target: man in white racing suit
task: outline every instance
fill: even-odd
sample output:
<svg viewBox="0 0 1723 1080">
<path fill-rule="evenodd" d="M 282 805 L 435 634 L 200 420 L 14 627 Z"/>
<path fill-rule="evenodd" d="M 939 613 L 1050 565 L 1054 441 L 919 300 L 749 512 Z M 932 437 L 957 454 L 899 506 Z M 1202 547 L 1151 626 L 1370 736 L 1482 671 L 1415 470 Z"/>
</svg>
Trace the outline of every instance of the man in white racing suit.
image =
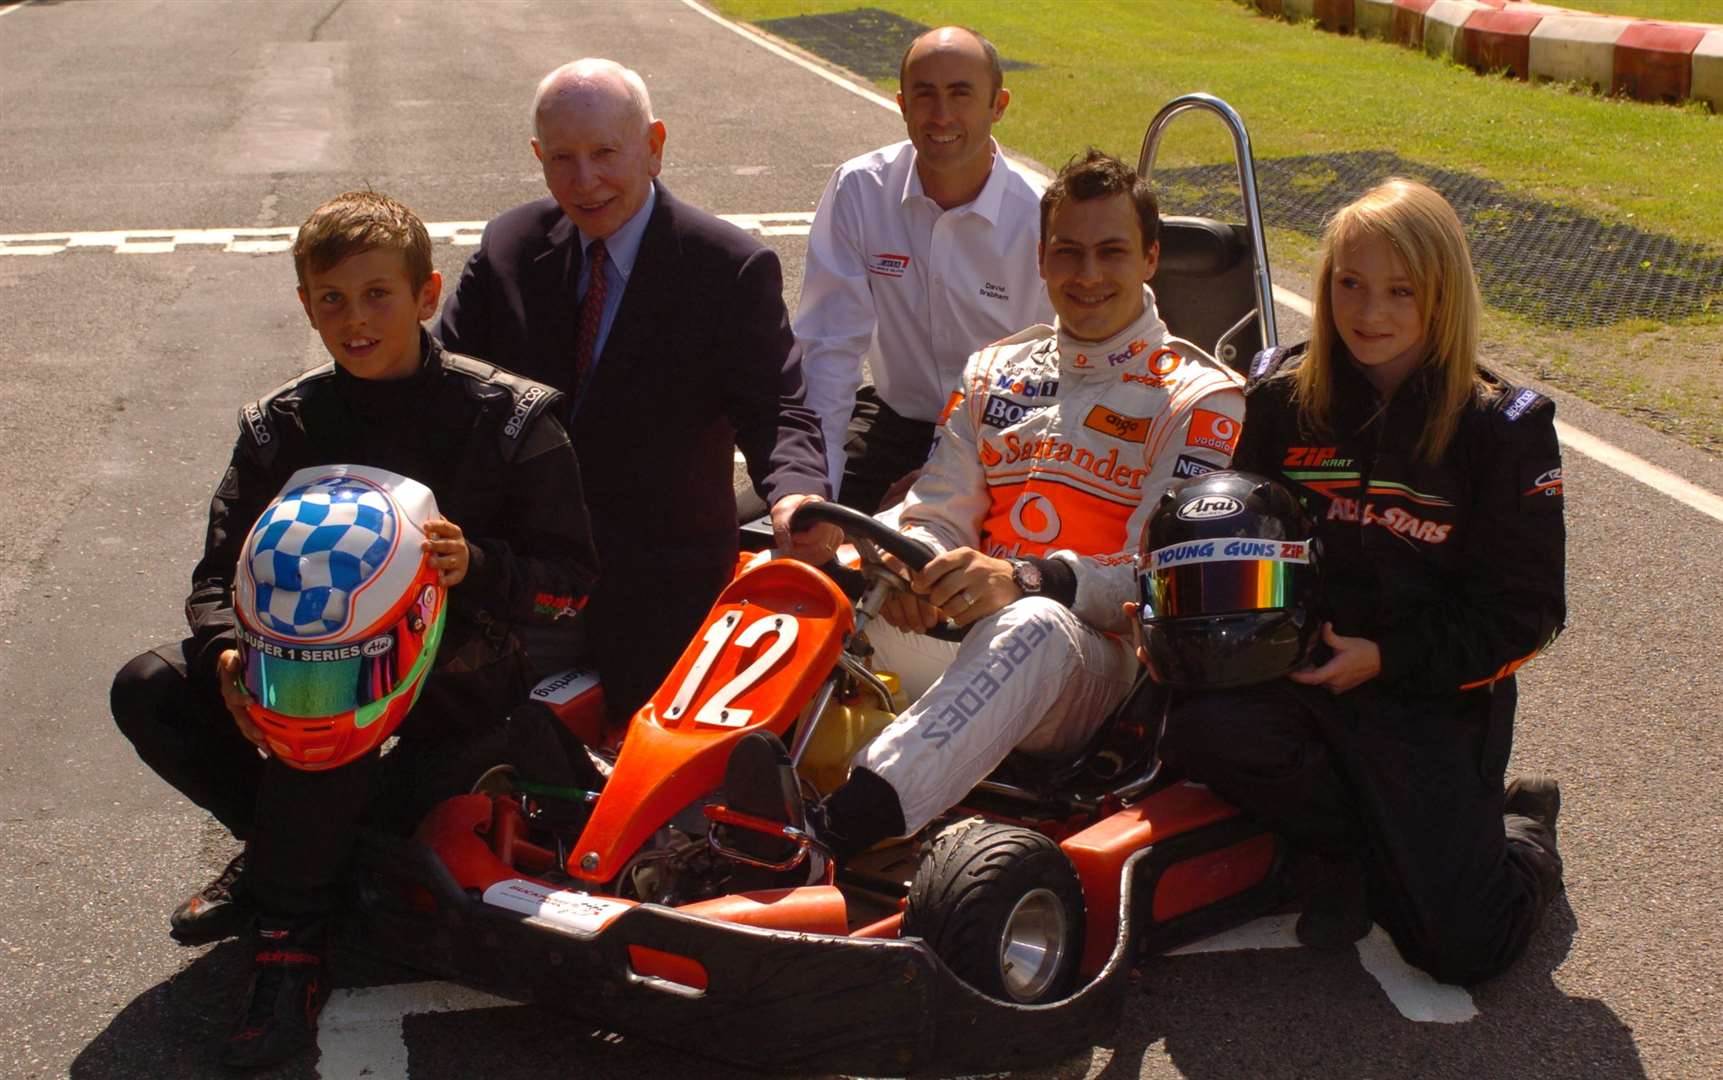
<svg viewBox="0 0 1723 1080">
<path fill-rule="evenodd" d="M 1126 696 L 1137 673 L 1122 606 L 1134 593 L 1133 558 L 1153 504 L 1176 480 L 1226 466 L 1242 426 L 1244 381 L 1189 343 L 1170 336 L 1146 285 L 1158 262 L 1158 207 L 1146 184 L 1120 161 L 1093 150 L 1061 171 L 1042 199 L 1039 266 L 1059 320 L 1030 328 L 973 354 L 945 411 L 933 452 L 897 515 L 902 530 L 939 553 L 868 629 L 878 669 L 896 671 L 915 701 L 855 758 L 849 779 L 829 796 L 818 832 L 840 860 L 890 836 L 913 834 L 964 796 L 1015 748 L 1053 756 L 1076 752 Z M 921 634 L 945 617 L 971 629 L 959 647 Z"/>
</svg>

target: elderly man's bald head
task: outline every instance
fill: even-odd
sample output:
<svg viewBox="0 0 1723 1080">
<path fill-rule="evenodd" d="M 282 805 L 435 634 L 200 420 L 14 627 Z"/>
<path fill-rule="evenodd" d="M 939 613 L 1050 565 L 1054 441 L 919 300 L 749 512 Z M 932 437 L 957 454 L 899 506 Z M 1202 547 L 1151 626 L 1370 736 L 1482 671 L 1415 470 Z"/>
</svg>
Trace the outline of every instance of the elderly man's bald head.
<svg viewBox="0 0 1723 1080">
<path fill-rule="evenodd" d="M 539 83 L 532 106 L 532 118 L 535 134 L 542 134 L 544 115 L 564 108 L 625 107 L 642 130 L 654 121 L 649 93 L 644 81 L 635 71 L 609 59 L 590 57 L 570 62 L 550 72 Z"/>
<path fill-rule="evenodd" d="M 608 59 L 586 58 L 560 67 L 542 79 L 534 98 L 532 147 L 543 168 L 547 188 L 587 240 L 607 238 L 640 211 L 651 191 L 652 179 L 661 171 L 665 126 L 653 117 L 646 86 L 638 74 Z"/>
</svg>

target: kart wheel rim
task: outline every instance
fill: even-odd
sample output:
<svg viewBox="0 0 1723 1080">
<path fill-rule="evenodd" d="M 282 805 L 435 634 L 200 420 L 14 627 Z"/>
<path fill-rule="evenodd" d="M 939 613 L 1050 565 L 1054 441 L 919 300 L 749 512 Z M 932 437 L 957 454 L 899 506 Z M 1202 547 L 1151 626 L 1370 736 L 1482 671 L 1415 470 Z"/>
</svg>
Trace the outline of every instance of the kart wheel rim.
<svg viewBox="0 0 1723 1080">
<path fill-rule="evenodd" d="M 1024 895 L 1017 903 L 1006 920 L 999 951 L 1001 982 L 1007 994 L 1016 1002 L 1033 1002 L 1049 988 L 1062 965 L 1066 949 L 1067 929 L 1064 907 L 1058 896 L 1048 888 L 1037 888 Z"/>
</svg>

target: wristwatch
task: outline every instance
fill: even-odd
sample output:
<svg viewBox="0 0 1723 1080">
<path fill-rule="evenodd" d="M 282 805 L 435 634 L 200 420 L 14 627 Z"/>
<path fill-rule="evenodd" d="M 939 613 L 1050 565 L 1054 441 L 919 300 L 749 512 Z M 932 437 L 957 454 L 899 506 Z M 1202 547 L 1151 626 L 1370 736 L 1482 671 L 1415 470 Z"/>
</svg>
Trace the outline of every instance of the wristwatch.
<svg viewBox="0 0 1723 1080">
<path fill-rule="evenodd" d="M 1043 588 L 1043 576 L 1039 567 L 1028 559 L 1015 558 L 1007 560 L 1012 568 L 1012 580 L 1024 596 L 1038 596 Z"/>
</svg>

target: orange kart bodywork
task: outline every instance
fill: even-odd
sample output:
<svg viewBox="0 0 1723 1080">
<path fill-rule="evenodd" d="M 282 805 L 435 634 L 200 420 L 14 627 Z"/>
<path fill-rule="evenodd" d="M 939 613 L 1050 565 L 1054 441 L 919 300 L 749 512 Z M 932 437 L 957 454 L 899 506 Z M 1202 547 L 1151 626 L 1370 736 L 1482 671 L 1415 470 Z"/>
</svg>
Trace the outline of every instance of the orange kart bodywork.
<svg viewBox="0 0 1723 1080">
<path fill-rule="evenodd" d="M 1085 900 L 1079 989 L 1050 1005 L 1022 1005 L 987 997 L 960 980 L 921 939 L 903 937 L 902 896 L 892 903 L 844 881 L 791 888 L 749 888 L 679 903 L 643 903 L 622 893 L 629 862 L 673 819 L 720 788 L 730 748 L 750 729 L 788 735 L 832 676 L 855 625 L 852 603 L 824 573 L 792 560 L 747 559 L 663 684 L 622 733 L 605 730 L 601 686 L 589 675 L 546 679 L 534 696 L 583 741 L 615 750 L 611 773 L 572 842 L 538 837 L 529 799 L 518 794 L 470 794 L 433 809 L 410 844 L 371 837 L 361 873 L 370 875 L 364 945 L 427 970 L 582 1016 L 598 1024 L 744 1064 L 904 1075 L 931 1067 L 991 1069 L 1043 1062 L 1101 1037 L 1117 1022 L 1130 969 L 1140 957 L 1243 920 L 1281 899 L 1282 846 L 1203 787 L 1169 780 L 1085 805 L 997 805 L 979 790 L 969 811 L 1034 827 L 1056 840 L 1078 874 Z"/>
</svg>

